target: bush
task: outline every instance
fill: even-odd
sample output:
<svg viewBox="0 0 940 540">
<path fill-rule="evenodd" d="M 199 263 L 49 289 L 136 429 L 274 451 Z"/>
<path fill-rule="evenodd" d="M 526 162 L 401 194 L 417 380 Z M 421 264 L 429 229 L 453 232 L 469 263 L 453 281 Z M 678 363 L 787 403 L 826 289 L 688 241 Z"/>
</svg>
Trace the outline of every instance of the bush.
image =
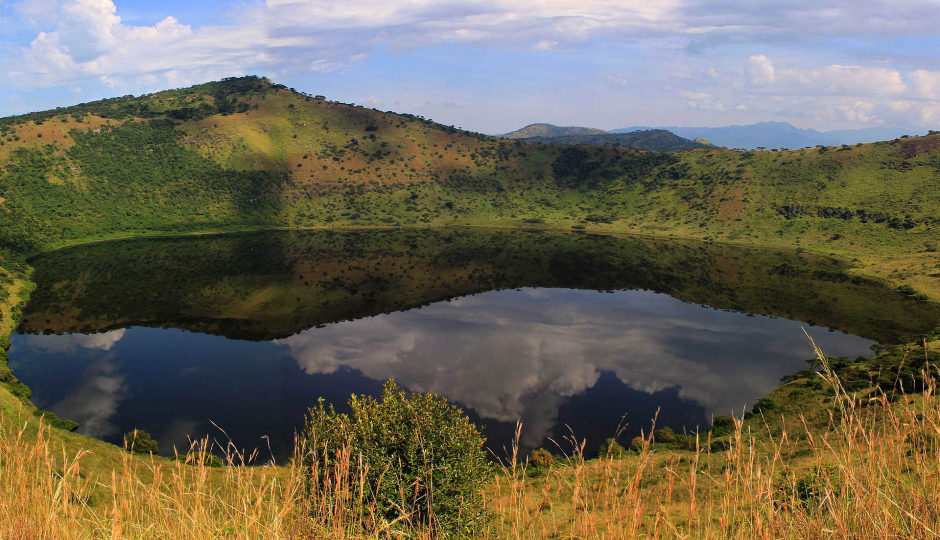
<svg viewBox="0 0 940 540">
<path fill-rule="evenodd" d="M 76 430 L 80 425 L 76 422 L 59 418 L 55 413 L 49 411 L 39 410 L 38 409 L 33 412 L 34 416 L 43 418 L 43 420 L 54 428 L 71 432 Z"/>
<path fill-rule="evenodd" d="M 721 437 L 729 435 L 734 432 L 735 426 L 734 419 L 728 416 L 718 415 L 714 417 L 711 430 L 713 437 Z"/>
<path fill-rule="evenodd" d="M 153 440 L 150 434 L 143 430 L 135 429 L 125 434 L 124 437 L 125 448 L 129 451 L 142 454 L 153 454 L 158 453 L 159 449 L 157 441 Z"/>
<path fill-rule="evenodd" d="M 484 440 L 478 428 L 470 422 L 460 409 L 447 403 L 446 399 L 430 394 L 405 394 L 392 380 L 383 387 L 380 401 L 368 396 L 353 396 L 349 402 L 351 414 L 338 414 L 321 399 L 317 408 L 311 409 L 303 438 L 310 472 L 315 459 L 321 471 L 323 467 L 348 466 L 353 483 L 364 482 L 364 508 L 372 507 L 390 521 L 406 514 L 410 523 L 457 535 L 476 536 L 484 522 L 483 500 L 479 487 L 485 482 L 489 467 L 482 448 Z M 322 489 L 311 475 L 309 483 L 312 492 Z"/>
<path fill-rule="evenodd" d="M 646 439 L 641 436 L 636 436 L 631 441 L 631 449 L 638 452 L 642 450 L 646 443 Z"/>
<path fill-rule="evenodd" d="M 610 457 L 615 458 L 619 458 L 623 456 L 626 451 L 614 438 L 609 438 L 603 443 L 602 443 L 598 449 L 598 456 L 602 458 Z"/>
<path fill-rule="evenodd" d="M 30 400 L 31 395 L 31 391 L 26 385 L 19 382 L 7 382 L 3 384 L 5 384 L 7 388 L 12 394 L 14 396 L 24 401 Z"/>
<path fill-rule="evenodd" d="M 554 456 L 547 450 L 543 448 L 539 448 L 532 451 L 528 463 L 535 467 L 544 468 L 551 467 L 554 463 Z"/>
<path fill-rule="evenodd" d="M 776 408 L 776 403 L 769 398 L 765 397 L 758 400 L 755 404 L 752 410 L 753 414 L 759 414 L 762 412 L 770 411 Z"/>
<path fill-rule="evenodd" d="M 225 462 L 218 456 L 208 451 L 197 450 L 186 453 L 188 454 L 177 455 L 176 459 L 192 466 L 201 466 L 213 468 L 221 468 L 225 466 Z"/>
<path fill-rule="evenodd" d="M 676 442 L 676 436 L 674 432 L 671 428 L 667 426 L 657 430 L 654 433 L 654 442 L 659 443 L 668 444 Z"/>
</svg>

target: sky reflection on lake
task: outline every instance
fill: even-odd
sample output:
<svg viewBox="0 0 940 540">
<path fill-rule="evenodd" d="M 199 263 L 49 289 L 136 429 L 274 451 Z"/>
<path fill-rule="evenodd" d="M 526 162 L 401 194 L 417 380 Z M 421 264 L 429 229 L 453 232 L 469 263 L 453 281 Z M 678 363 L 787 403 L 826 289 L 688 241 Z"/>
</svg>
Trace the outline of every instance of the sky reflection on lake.
<svg viewBox="0 0 940 540">
<path fill-rule="evenodd" d="M 187 438 L 209 434 L 224 441 L 224 436 L 210 424 L 210 420 L 223 427 L 238 447 L 268 447 L 260 438 L 267 434 L 278 459 L 287 455 L 306 410 L 321 396 L 339 405 L 353 392 L 376 394 L 384 381 L 392 377 L 409 390 L 439 393 L 467 408 L 473 419 L 485 424 L 492 447 L 506 445 L 514 423 L 521 418 L 525 445 L 537 446 L 567 433 L 566 423 L 592 447 L 613 433 L 622 415 L 627 414 L 628 435 L 649 427 L 651 417 L 661 408 L 659 423 L 680 430 L 706 425 L 713 414 L 740 413 L 778 384 L 780 377 L 806 367 L 805 360 L 813 354 L 797 321 L 715 310 L 647 291 L 602 292 L 562 289 L 529 288 L 482 293 L 415 309 L 313 328 L 274 342 L 247 342 L 171 329 L 135 327 L 97 334 L 15 335 L 11 352 L 15 373 L 32 388 L 36 405 L 81 423 L 80 432 L 117 443 L 128 429 L 143 428 L 154 434 L 164 452 L 185 445 Z M 828 354 L 842 356 L 868 355 L 869 340 L 816 327 L 807 329 Z"/>
</svg>

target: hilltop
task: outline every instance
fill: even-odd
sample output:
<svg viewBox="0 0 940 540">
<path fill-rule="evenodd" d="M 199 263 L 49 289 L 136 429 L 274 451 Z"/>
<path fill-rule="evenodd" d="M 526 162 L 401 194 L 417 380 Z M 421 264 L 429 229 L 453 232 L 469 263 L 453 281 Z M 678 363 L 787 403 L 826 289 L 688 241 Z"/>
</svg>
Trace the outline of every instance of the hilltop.
<svg viewBox="0 0 940 540">
<path fill-rule="evenodd" d="M 709 145 L 697 141 L 690 141 L 664 129 L 640 129 L 628 131 L 609 132 L 601 129 L 572 126 L 563 127 L 545 123 L 533 124 L 501 136 L 503 138 L 528 142 L 542 142 L 563 145 L 592 145 L 613 146 L 646 150 L 671 152 L 688 150 Z"/>
<path fill-rule="evenodd" d="M 526 142 L 542 142 L 567 145 L 589 145 L 612 146 L 663 152 L 676 152 L 709 146 L 698 141 L 691 141 L 678 136 L 669 131 L 657 129 L 642 130 L 626 133 L 614 133 L 532 137 L 521 139 Z"/>
<path fill-rule="evenodd" d="M 536 137 L 553 137 L 604 134 L 608 134 L 609 132 L 601 129 L 575 126 L 558 126 L 546 123 L 535 123 L 524 127 L 518 130 L 502 135 L 503 138 L 512 139 L 524 139 Z"/>
</svg>

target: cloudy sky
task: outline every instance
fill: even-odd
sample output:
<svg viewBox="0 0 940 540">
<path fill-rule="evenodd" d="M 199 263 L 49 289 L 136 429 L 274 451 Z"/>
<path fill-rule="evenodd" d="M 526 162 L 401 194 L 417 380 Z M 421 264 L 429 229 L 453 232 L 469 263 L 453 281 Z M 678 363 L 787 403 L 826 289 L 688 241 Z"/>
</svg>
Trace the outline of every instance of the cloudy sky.
<svg viewBox="0 0 940 540">
<path fill-rule="evenodd" d="M 213 0 L 0 0 L 0 116 L 119 95 L 142 93 L 240 74 L 259 74 L 304 91 L 387 110 L 414 113 L 473 130 L 496 134 L 538 121 L 612 128 L 642 125 L 714 126 L 780 119 L 805 128 L 826 129 L 905 125 L 926 129 L 940 127 L 940 0 L 562 0 L 301 0 L 235 1 Z"/>
</svg>

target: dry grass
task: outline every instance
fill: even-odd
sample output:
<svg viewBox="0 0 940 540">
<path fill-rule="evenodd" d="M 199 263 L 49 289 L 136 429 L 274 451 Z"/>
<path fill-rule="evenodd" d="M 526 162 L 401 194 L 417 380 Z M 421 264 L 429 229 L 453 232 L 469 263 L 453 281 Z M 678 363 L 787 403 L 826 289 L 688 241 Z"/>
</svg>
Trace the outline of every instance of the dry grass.
<svg viewBox="0 0 940 540">
<path fill-rule="evenodd" d="M 513 451 L 503 469 L 482 492 L 492 517 L 484 537 L 516 539 L 559 538 L 596 539 L 645 538 L 797 539 L 802 538 L 940 538 L 940 406 L 932 383 L 921 393 L 893 401 L 887 396 L 868 396 L 861 400 L 844 392 L 834 375 L 823 373 L 835 396 L 830 430 L 805 429 L 802 433 L 754 433 L 750 423 L 738 422 L 727 451 L 709 453 L 709 440 L 702 440 L 698 451 L 662 451 L 648 438 L 643 448 L 622 458 L 610 456 L 584 461 L 577 443 L 567 460 L 535 476 Z M 0 539 L 134 539 L 427 538 L 432 534 L 409 528 L 407 517 L 389 522 L 362 504 L 364 486 L 349 475 L 351 454 L 334 469 L 309 471 L 322 487 L 317 498 L 306 495 L 305 472 L 299 466 L 247 467 L 236 453 L 227 467 L 217 469 L 158 458 L 141 458 L 127 454 L 112 471 L 85 471 L 86 452 L 71 456 L 53 442 L 46 427 L 34 435 L 4 427 L 0 433 Z"/>
</svg>

